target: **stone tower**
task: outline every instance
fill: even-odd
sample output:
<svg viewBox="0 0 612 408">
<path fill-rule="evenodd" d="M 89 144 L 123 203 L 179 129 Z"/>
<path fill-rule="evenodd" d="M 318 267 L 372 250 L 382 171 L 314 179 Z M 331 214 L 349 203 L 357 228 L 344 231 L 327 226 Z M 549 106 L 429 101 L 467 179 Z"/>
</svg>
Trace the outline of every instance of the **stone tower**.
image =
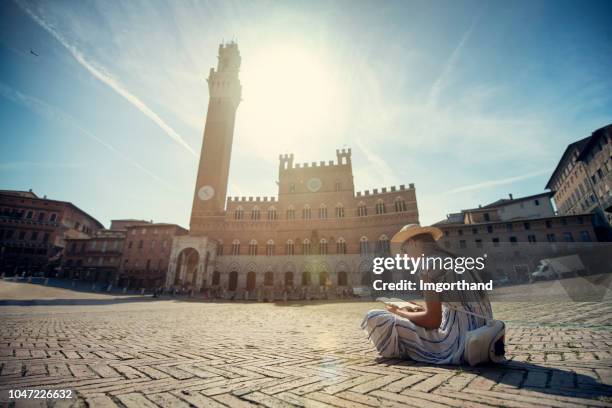
<svg viewBox="0 0 612 408">
<path fill-rule="evenodd" d="M 206 121 L 191 214 L 190 227 L 192 233 L 203 233 L 202 226 L 207 217 L 221 215 L 224 210 L 226 198 L 230 163 L 236 111 L 241 99 L 241 86 L 239 78 L 239 70 L 241 63 L 241 59 L 237 44 L 232 42 L 219 45 L 217 69 L 211 68 L 208 79 L 209 99 Z"/>
</svg>

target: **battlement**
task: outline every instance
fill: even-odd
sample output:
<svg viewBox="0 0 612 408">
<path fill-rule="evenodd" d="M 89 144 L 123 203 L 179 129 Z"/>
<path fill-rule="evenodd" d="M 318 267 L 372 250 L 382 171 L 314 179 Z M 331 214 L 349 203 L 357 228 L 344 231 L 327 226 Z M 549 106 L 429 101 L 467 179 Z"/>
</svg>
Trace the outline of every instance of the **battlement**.
<svg viewBox="0 0 612 408">
<path fill-rule="evenodd" d="M 394 193 L 411 190 L 415 189 L 414 183 L 409 183 L 408 189 L 403 185 L 398 186 L 383 187 L 379 190 L 374 188 L 370 193 L 370 190 L 366 190 L 362 192 L 360 191 L 356 192 L 356 197 L 366 197 L 379 196 L 387 194 Z"/>
<path fill-rule="evenodd" d="M 233 203 L 238 202 L 247 204 L 258 203 L 276 203 L 277 201 L 276 197 L 270 196 L 272 197 L 254 197 L 250 196 L 248 197 L 244 196 L 240 197 L 239 196 L 235 196 L 233 197 L 228 197 L 227 200 L 228 203 Z"/>
<path fill-rule="evenodd" d="M 332 160 L 327 161 L 318 161 L 299 163 L 294 163 L 294 153 L 286 154 L 279 154 L 279 171 L 297 169 L 317 168 L 351 165 L 351 148 L 347 149 L 336 149 L 337 163 Z"/>
</svg>

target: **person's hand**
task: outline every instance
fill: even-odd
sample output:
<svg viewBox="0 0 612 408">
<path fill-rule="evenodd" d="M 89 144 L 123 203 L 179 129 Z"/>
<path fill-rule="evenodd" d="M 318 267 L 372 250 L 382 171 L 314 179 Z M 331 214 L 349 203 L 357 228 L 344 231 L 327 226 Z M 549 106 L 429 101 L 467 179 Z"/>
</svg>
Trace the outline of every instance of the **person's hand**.
<svg viewBox="0 0 612 408">
<path fill-rule="evenodd" d="M 397 314 L 398 309 L 399 310 L 397 306 L 391 304 L 387 304 L 386 307 L 387 310 L 392 313 Z"/>
</svg>

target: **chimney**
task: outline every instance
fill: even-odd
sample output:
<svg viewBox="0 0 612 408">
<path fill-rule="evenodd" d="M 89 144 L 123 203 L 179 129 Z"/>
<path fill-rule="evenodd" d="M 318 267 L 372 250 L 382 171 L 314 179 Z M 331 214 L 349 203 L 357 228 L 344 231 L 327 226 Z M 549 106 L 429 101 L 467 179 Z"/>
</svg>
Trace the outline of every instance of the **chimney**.
<svg viewBox="0 0 612 408">
<path fill-rule="evenodd" d="M 512 200 L 513 200 L 513 194 L 511 193 L 509 193 L 509 199 Z"/>
</svg>

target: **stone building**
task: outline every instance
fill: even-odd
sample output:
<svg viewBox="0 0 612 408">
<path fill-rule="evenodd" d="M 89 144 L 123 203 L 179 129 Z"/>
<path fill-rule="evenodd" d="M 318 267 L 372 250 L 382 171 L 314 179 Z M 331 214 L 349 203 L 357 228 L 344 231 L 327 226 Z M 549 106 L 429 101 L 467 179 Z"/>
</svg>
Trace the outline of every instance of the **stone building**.
<svg viewBox="0 0 612 408">
<path fill-rule="evenodd" d="M 69 202 L 48 199 L 46 196 L 41 198 L 31 191 L 17 191 L 1 190 L 0 195 L 0 272 L 9 275 L 25 273 L 27 275 L 44 272 L 52 277 L 55 273 L 55 268 L 59 263 L 61 254 L 66 244 L 66 240 L 73 238 L 86 238 L 103 228 L 102 224 L 81 209 Z"/>
<path fill-rule="evenodd" d="M 539 261 L 544 258 L 558 256 L 578 249 L 586 251 L 600 250 L 592 242 L 596 240 L 593 224 L 593 214 L 555 215 L 550 199 L 550 192 L 525 197 L 502 199 L 488 205 L 466 210 L 447 216 L 446 220 L 433 224 L 445 233 L 439 245 L 462 256 L 481 256 L 486 253 L 489 262 L 484 279 L 506 280 L 516 283 L 527 281 Z"/>
<path fill-rule="evenodd" d="M 612 124 L 597 130 L 587 137 L 571 144 L 567 147 L 546 186 L 554 193 L 553 198 L 557 207 L 559 214 L 565 215 L 569 214 L 594 213 L 595 230 L 599 239 L 607 241 L 612 240 L 612 234 L 610 228 L 612 222 Z"/>
<path fill-rule="evenodd" d="M 241 60 L 237 45 L 231 43 L 219 46 L 219 62 L 216 69 L 211 69 L 208 81 L 210 97 L 191 215 L 189 235 L 175 237 L 166 282 L 167 288 L 185 288 L 196 291 L 205 288 L 224 291 L 232 295 L 257 297 L 266 292 L 268 297 L 287 292 L 292 296 L 299 292 L 308 292 L 312 294 L 333 293 L 369 282 L 372 256 L 389 252 L 389 239 L 405 224 L 418 222 L 418 212 L 414 185 L 375 189 L 371 191 L 354 192 L 351 149 L 337 150 L 335 161 L 304 163 L 295 163 L 293 154 L 279 155 L 278 195 L 274 197 L 226 197 L 235 117 L 242 93 L 238 74 Z"/>
<path fill-rule="evenodd" d="M 121 259 L 118 281 L 119 286 L 135 289 L 155 289 L 164 285 L 166 272 L 168 268 L 173 238 L 188 234 L 187 230 L 175 224 L 159 223 L 140 223 L 127 225 L 125 232 L 125 242 Z"/>
</svg>

